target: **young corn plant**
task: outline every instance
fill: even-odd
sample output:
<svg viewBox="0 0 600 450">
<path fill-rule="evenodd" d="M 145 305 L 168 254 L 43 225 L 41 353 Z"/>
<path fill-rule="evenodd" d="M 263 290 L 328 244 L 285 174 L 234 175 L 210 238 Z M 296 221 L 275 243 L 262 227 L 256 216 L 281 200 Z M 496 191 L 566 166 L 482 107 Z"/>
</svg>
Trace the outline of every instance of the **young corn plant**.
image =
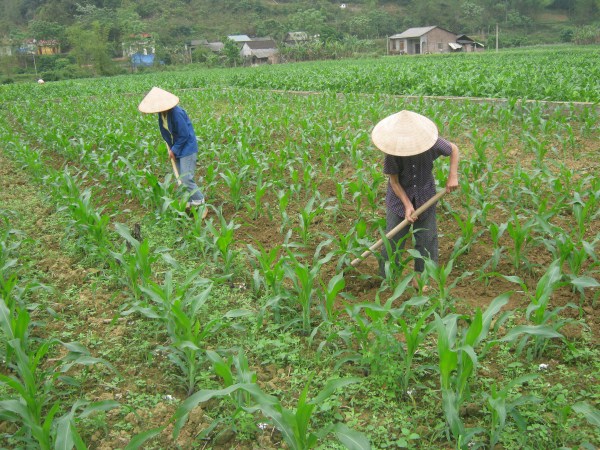
<svg viewBox="0 0 600 450">
<path fill-rule="evenodd" d="M 237 171 L 233 171 L 227 167 L 220 175 L 222 177 L 229 189 L 230 200 L 237 212 L 242 206 L 243 187 L 244 187 L 246 176 L 250 167 L 245 165 Z"/>
<path fill-rule="evenodd" d="M 187 389 L 187 395 L 191 395 L 195 390 L 196 380 L 204 360 L 205 353 L 204 348 L 207 338 L 228 324 L 225 319 L 241 315 L 240 311 L 231 311 L 217 318 L 203 322 L 200 312 L 208 300 L 213 284 L 207 280 L 199 279 L 197 270 L 189 274 L 186 279 L 178 283 L 174 283 L 172 271 L 166 272 L 162 285 L 152 281 L 140 288 L 145 297 L 136 303 L 128 310 L 122 313 L 126 315 L 136 312 L 148 318 L 160 320 L 164 326 L 169 337 L 169 345 L 163 348 L 167 353 L 169 359 L 179 370 L 182 385 Z"/>
<path fill-rule="evenodd" d="M 494 317 L 508 301 L 510 293 L 506 293 L 494 299 L 484 313 L 478 308 L 473 317 L 462 317 L 456 314 L 450 314 L 443 318 L 435 313 L 435 326 L 437 330 L 440 382 L 442 393 L 442 404 L 448 428 L 455 440 L 458 448 L 466 449 L 476 434 L 485 431 L 481 428 L 467 429 L 460 415 L 460 409 L 463 404 L 470 399 L 470 380 L 476 373 L 479 357 L 486 353 L 493 343 L 488 343 L 484 345 L 478 358 L 476 351 L 483 343 L 488 334 Z M 495 323 L 496 328 L 506 320 L 508 314 L 504 313 Z M 460 328 L 459 320 L 463 318 L 468 320 L 469 326 Z"/>
<path fill-rule="evenodd" d="M 91 202 L 91 191 L 87 189 L 76 198 L 71 200 L 70 205 L 59 209 L 68 209 L 71 215 L 72 221 L 72 227 L 77 228 L 83 239 L 90 243 L 94 252 L 99 253 L 104 253 L 109 244 L 108 231 L 109 216 L 102 214 L 102 208 L 96 209 Z"/>
<path fill-rule="evenodd" d="M 534 223 L 533 218 L 523 224 L 521 223 L 521 219 L 513 210 L 512 219 L 507 222 L 506 230 L 513 242 L 513 246 L 508 249 L 513 266 L 518 272 L 524 266 L 525 268 L 530 269 L 531 265 L 525 254 L 525 247 L 531 240 L 531 229 Z"/>
<path fill-rule="evenodd" d="M 548 268 L 537 284 L 535 292 L 530 292 L 525 282 L 517 276 L 503 276 L 506 280 L 518 284 L 525 293 L 530 302 L 526 310 L 526 318 L 534 325 L 520 325 L 511 329 L 502 340 L 507 341 L 518 340 L 517 349 L 518 355 L 522 352 L 532 338 L 532 345 L 528 350 L 528 358 L 533 359 L 541 357 L 548 344 L 550 339 L 563 337 L 559 330 L 573 320 L 566 318 L 561 318 L 560 313 L 566 308 L 578 308 L 572 302 L 560 307 L 553 308 L 550 302 L 554 291 L 560 287 L 569 284 L 564 279 L 561 267 L 560 260 L 555 260 Z"/>
<path fill-rule="evenodd" d="M 575 218 L 577 226 L 577 240 L 580 241 L 584 240 L 586 231 L 593 220 L 600 215 L 598 208 L 600 201 L 600 192 L 598 195 L 590 194 L 584 200 L 581 196 L 579 192 L 575 192 L 571 202 L 573 215 Z"/>
<path fill-rule="evenodd" d="M 419 347 L 432 332 L 435 328 L 434 322 L 428 320 L 434 312 L 435 306 L 420 313 L 416 318 L 415 322 L 405 320 L 403 316 L 398 316 L 396 319 L 398 325 L 404 338 L 404 344 L 400 360 L 402 375 L 400 379 L 400 387 L 403 393 L 410 396 L 410 387 L 416 378 L 413 364 L 414 358 Z"/>
<path fill-rule="evenodd" d="M 367 223 L 363 218 L 359 218 L 346 232 L 338 232 L 336 237 L 326 234 L 324 235 L 335 243 L 333 251 L 335 256 L 339 258 L 336 267 L 336 271 L 341 271 L 343 267 L 350 266 L 351 261 L 355 258 L 361 255 L 365 247 L 369 247 L 370 242 L 367 238 Z"/>
<path fill-rule="evenodd" d="M 285 277 L 285 273 L 286 259 L 279 257 L 283 251 L 281 244 L 269 250 L 266 249 L 258 242 L 258 250 L 251 245 L 247 247 L 252 257 L 250 261 L 254 269 L 252 278 L 253 282 L 252 284 L 255 295 L 264 294 L 268 300 L 263 309 L 272 307 L 276 321 L 279 322 L 280 318 L 280 308 L 279 303 L 282 298 L 285 291 L 283 285 L 283 281 Z"/>
<path fill-rule="evenodd" d="M 161 258 L 169 264 L 173 264 L 173 261 L 164 248 L 159 248 L 152 251 L 147 239 L 143 239 L 141 242 L 132 236 L 127 226 L 118 222 L 115 226 L 116 231 L 125 241 L 122 245 L 119 251 L 115 251 L 109 250 L 110 255 L 114 258 L 110 261 L 113 272 L 118 273 L 124 273 L 126 276 L 126 283 L 134 298 L 138 299 L 141 293 L 140 287 L 145 286 L 151 279 L 152 273 L 152 265 Z"/>
<path fill-rule="evenodd" d="M 445 264 L 439 264 L 429 258 L 424 258 L 424 270 L 421 277 L 418 278 L 419 290 L 421 293 L 428 279 L 432 279 L 436 284 L 437 293 L 434 298 L 436 302 L 439 315 L 443 318 L 452 308 L 452 298 L 450 294 L 452 290 L 462 279 L 470 276 L 473 272 L 464 272 L 450 283 L 450 275 L 453 269 L 455 259 L 451 259 Z M 408 251 L 414 258 L 422 258 L 419 252 L 410 248 Z"/>
<path fill-rule="evenodd" d="M 347 296 L 343 293 L 346 283 L 343 272 L 339 272 L 330 279 L 327 285 L 321 280 L 322 289 L 319 293 L 321 298 L 320 311 L 321 309 L 322 318 L 324 322 L 334 322 L 339 314 L 337 309 L 335 307 L 335 302 L 339 296 L 343 298 Z"/>
<path fill-rule="evenodd" d="M 78 401 L 67 414 L 57 418 L 58 411 L 64 407 L 58 394 L 60 384 L 77 385 L 77 380 L 65 374 L 75 365 L 90 365 L 102 363 L 110 367 L 106 362 L 91 356 L 87 350 L 77 343 L 63 343 L 55 339 L 45 340 L 39 345 L 30 338 L 31 321 L 27 309 L 15 302 L 8 304 L 0 297 L 0 328 L 5 336 L 8 356 L 7 365 L 10 370 L 10 375 L 0 374 L 0 385 L 5 393 L 4 399 L 0 401 L 0 420 L 17 424 L 19 428 L 11 438 L 20 443 L 26 448 L 39 448 L 45 450 L 56 448 L 71 448 L 77 443 L 79 448 L 85 448 L 75 425 L 75 417 L 82 417 L 95 411 L 115 408 L 119 405 L 113 401 L 91 403 Z M 53 363 L 49 363 L 48 355 L 53 348 L 60 345 L 68 352 L 64 357 Z M 76 413 L 79 407 L 84 407 L 83 411 Z"/>
<path fill-rule="evenodd" d="M 238 253 L 234 247 L 234 236 L 235 230 L 241 226 L 235 223 L 233 219 L 228 222 L 220 211 L 217 211 L 218 221 L 217 227 L 212 220 L 205 223 L 206 225 L 213 237 L 213 253 L 215 261 L 220 257 L 222 260 L 223 266 L 223 274 L 227 276 L 231 276 L 234 261 Z"/>
<path fill-rule="evenodd" d="M 461 231 L 461 236 L 457 239 L 451 257 L 453 259 L 464 253 L 468 253 L 472 246 L 483 233 L 483 230 L 477 230 L 477 223 L 481 213 L 479 212 L 471 214 L 463 220 L 460 214 L 453 212 L 452 214 Z"/>
<path fill-rule="evenodd" d="M 493 273 L 497 270 L 504 247 L 500 245 L 500 240 L 506 229 L 508 223 L 503 223 L 499 225 L 493 222 L 489 225 L 488 229 L 493 246 L 492 256 L 490 258 L 489 263 L 490 269 Z"/>
<path fill-rule="evenodd" d="M 330 261 L 333 256 L 333 252 L 330 252 L 323 257 L 319 256 L 324 247 L 330 244 L 330 241 L 323 241 L 318 246 L 315 252 L 312 262 L 305 263 L 299 260 L 300 255 L 295 254 L 288 249 L 288 262 L 284 268 L 286 276 L 292 283 L 292 289 L 286 295 L 288 300 L 297 302 L 302 309 L 302 329 L 306 334 L 310 334 L 312 330 L 311 317 L 311 309 L 313 301 L 318 295 L 319 281 L 319 273 L 323 265 Z"/>
<path fill-rule="evenodd" d="M 295 229 L 301 237 L 303 244 L 307 244 L 311 236 L 310 232 L 311 226 L 315 220 L 315 218 L 324 213 L 325 209 L 322 202 L 319 206 L 315 206 L 315 201 L 317 200 L 317 196 L 312 196 L 304 207 L 299 214 L 299 225 Z"/>
<path fill-rule="evenodd" d="M 323 389 L 312 399 L 307 398 L 311 380 L 306 384 L 298 399 L 295 409 L 287 409 L 276 397 L 266 394 L 254 383 L 239 383 L 233 384 L 223 389 L 199 391 L 185 400 L 175 413 L 173 417 L 175 424 L 173 435 L 175 439 L 178 436 L 190 413 L 196 406 L 213 398 L 229 397 L 237 391 L 243 391 L 251 396 L 256 406 L 243 408 L 248 412 L 252 413 L 260 411 L 281 434 L 289 449 L 294 450 L 309 450 L 317 447 L 320 440 L 333 433 L 340 442 L 349 450 L 367 450 L 371 448 L 368 439 L 364 435 L 349 428 L 344 423 L 325 424 L 315 431 L 311 431 L 311 425 L 314 421 L 315 413 L 319 406 L 339 389 L 359 381 L 357 378 L 329 379 Z"/>
<path fill-rule="evenodd" d="M 524 384 L 536 378 L 536 374 L 530 374 L 515 378 L 507 383 L 503 388 L 499 388 L 495 382 L 490 387 L 490 392 L 483 395 L 486 400 L 486 408 L 490 414 L 489 441 L 489 448 L 495 448 L 500 441 L 501 435 L 506 426 L 507 418 L 511 417 L 521 433 L 526 433 L 526 422 L 522 415 L 518 412 L 518 407 L 530 403 L 540 403 L 540 399 L 530 395 L 518 395 L 515 399 L 510 400 L 511 391 Z"/>
<path fill-rule="evenodd" d="M 151 203 L 161 215 L 166 213 L 170 205 L 176 197 L 175 186 L 172 179 L 172 175 L 168 173 L 163 182 L 153 173 L 146 171 L 144 174 L 146 182 L 149 187 L 146 192 L 144 204 Z"/>
<path fill-rule="evenodd" d="M 279 231 L 282 234 L 286 228 L 290 226 L 291 220 L 287 212 L 287 207 L 290 201 L 291 191 L 287 190 L 280 190 L 277 192 L 279 211 L 280 213 L 281 223 Z"/>
<path fill-rule="evenodd" d="M 262 200 L 266 193 L 272 188 L 273 184 L 272 182 L 263 182 L 263 171 L 259 171 L 256 178 L 255 183 L 254 205 L 248 205 L 248 209 L 251 211 L 253 219 L 257 219 L 261 214 L 263 210 Z"/>
<path fill-rule="evenodd" d="M 411 307 L 419 308 L 429 301 L 428 297 L 421 296 L 412 298 L 402 303 L 399 308 L 393 308 L 393 303 L 404 294 L 414 275 L 408 275 L 400 280 L 391 296 L 382 305 L 379 292 L 374 303 L 363 303 L 346 306 L 346 312 L 353 322 L 347 333 L 354 341 L 350 347 L 358 349 L 355 354 L 351 353 L 339 360 L 338 366 L 347 361 L 355 361 L 367 368 L 372 375 L 382 379 L 384 384 L 398 384 L 398 376 L 401 380 L 402 393 L 406 394 L 408 389 L 404 388 L 403 381 L 407 382 L 413 378 L 414 374 L 412 363 L 417 346 L 430 331 L 429 326 L 423 327 L 416 326 L 412 328 L 412 322 L 407 327 L 407 332 L 412 333 L 407 338 L 408 345 L 398 341 L 396 336 L 404 332 L 402 323 L 407 317 L 414 318 L 406 312 Z M 430 313 L 417 313 L 428 317 Z"/>
</svg>

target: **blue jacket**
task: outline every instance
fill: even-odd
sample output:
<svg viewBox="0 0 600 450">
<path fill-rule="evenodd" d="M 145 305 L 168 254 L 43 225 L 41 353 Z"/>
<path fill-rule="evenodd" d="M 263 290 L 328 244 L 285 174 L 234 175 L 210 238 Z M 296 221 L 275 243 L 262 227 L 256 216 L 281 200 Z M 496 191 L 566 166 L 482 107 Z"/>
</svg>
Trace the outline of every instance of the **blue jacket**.
<svg viewBox="0 0 600 450">
<path fill-rule="evenodd" d="M 196 136 L 190 120 L 186 112 L 180 106 L 176 106 L 167 112 L 167 118 L 168 130 L 164 128 L 161 113 L 158 113 L 158 119 L 160 131 L 163 138 L 174 154 L 177 159 L 193 154 L 198 152 L 198 146 Z"/>
</svg>

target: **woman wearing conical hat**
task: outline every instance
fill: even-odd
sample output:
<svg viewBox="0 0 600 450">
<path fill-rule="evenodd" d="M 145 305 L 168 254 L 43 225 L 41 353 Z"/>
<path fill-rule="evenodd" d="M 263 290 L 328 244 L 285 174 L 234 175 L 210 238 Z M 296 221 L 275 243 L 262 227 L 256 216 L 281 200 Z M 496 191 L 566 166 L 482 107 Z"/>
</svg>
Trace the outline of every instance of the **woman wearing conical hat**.
<svg viewBox="0 0 600 450">
<path fill-rule="evenodd" d="M 438 259 L 438 238 L 435 205 L 426 210 L 418 217 L 414 217 L 412 213 L 436 194 L 435 180 L 433 174 L 433 161 L 441 156 L 450 157 L 450 169 L 445 188 L 448 193 L 458 188 L 458 171 L 459 151 L 456 145 L 438 136 L 437 126 L 429 119 L 412 111 L 403 110 L 380 121 L 372 131 L 372 141 L 377 148 L 385 153 L 384 172 L 389 178 L 386 199 L 386 232 L 392 230 L 406 218 L 412 225 L 403 229 L 390 239 L 392 252 L 402 249 L 409 229 L 413 229 L 416 243 L 415 248 L 421 255 L 429 257 L 437 263 Z M 413 263 L 417 275 L 412 284 L 417 287 L 418 275 L 424 271 L 424 259 L 416 258 Z M 384 247 L 380 267 L 380 274 L 385 277 L 385 263 L 390 259 Z M 395 253 L 393 264 L 399 264 L 399 254 Z"/>
<path fill-rule="evenodd" d="M 157 87 L 153 87 L 138 106 L 139 111 L 143 113 L 156 113 L 161 134 L 167 145 L 170 158 L 174 161 L 182 183 L 189 191 L 188 207 L 204 205 L 205 201 L 204 196 L 196 184 L 194 178 L 198 149 L 197 139 L 191 122 L 185 110 L 178 106 L 179 98 L 173 94 Z M 208 211 L 205 207 L 204 217 Z"/>
</svg>

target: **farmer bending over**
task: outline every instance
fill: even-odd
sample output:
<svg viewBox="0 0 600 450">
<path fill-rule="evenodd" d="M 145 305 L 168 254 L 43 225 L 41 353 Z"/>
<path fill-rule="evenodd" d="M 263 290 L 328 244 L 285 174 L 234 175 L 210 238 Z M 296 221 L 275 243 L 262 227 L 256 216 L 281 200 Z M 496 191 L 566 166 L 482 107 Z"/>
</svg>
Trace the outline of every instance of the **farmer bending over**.
<svg viewBox="0 0 600 450">
<path fill-rule="evenodd" d="M 417 217 L 412 216 L 415 211 L 437 193 L 433 173 L 433 162 L 440 156 L 450 157 L 450 168 L 445 190 L 451 192 L 458 188 L 458 172 L 459 151 L 456 145 L 438 136 L 438 129 L 430 119 L 411 111 L 403 110 L 380 121 L 372 131 L 372 140 L 376 147 L 385 153 L 384 172 L 389 178 L 386 199 L 386 234 L 406 218 L 411 225 L 404 228 L 390 239 L 391 248 L 395 255 L 393 260 L 394 264 L 399 265 L 399 256 L 396 250 L 404 248 L 404 241 L 410 227 L 413 228 L 417 250 L 437 263 L 438 259 L 438 241 L 435 204 Z M 413 281 L 413 287 L 418 288 L 418 276 L 424 269 L 424 259 L 416 258 L 413 265 L 418 275 Z M 384 247 L 380 264 L 380 274 L 385 278 L 385 262 L 390 259 Z"/>
<path fill-rule="evenodd" d="M 204 196 L 194 181 L 194 176 L 198 151 L 197 139 L 191 122 L 185 110 L 178 106 L 179 97 L 157 87 L 153 87 L 138 106 L 139 111 L 143 113 L 158 113 L 158 123 L 161 134 L 167 145 L 170 157 L 175 163 L 181 181 L 190 194 L 187 205 L 188 208 L 205 204 Z M 203 217 L 207 214 L 208 210 L 204 208 Z"/>
</svg>

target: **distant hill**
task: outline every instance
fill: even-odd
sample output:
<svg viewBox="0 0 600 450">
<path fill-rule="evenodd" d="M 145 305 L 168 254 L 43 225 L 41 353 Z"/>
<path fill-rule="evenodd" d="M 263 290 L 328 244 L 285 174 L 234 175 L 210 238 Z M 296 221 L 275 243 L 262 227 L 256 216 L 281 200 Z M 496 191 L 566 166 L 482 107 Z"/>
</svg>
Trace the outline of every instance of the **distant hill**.
<svg viewBox="0 0 600 450">
<path fill-rule="evenodd" d="M 600 1 L 593 0 L 505 0 L 501 2 L 486 0 L 399 0 L 393 1 L 359 0 L 345 2 L 322 0 L 162 0 L 139 0 L 134 2 L 123 0 L 51 0 L 43 1 L 21 0 L 3 0 L 1 4 L 0 37 L 25 36 L 46 39 L 60 37 L 61 29 L 80 23 L 100 23 L 107 31 L 109 41 L 117 42 L 124 34 L 144 32 L 155 34 L 163 45 L 176 45 L 186 40 L 204 38 L 210 40 L 217 40 L 228 34 L 268 35 L 281 40 L 286 32 L 302 30 L 329 38 L 338 38 L 346 33 L 361 38 L 379 38 L 399 32 L 408 27 L 437 25 L 457 33 L 466 33 L 485 36 L 494 30 L 496 23 L 509 34 L 520 36 L 520 43 L 527 40 L 532 43 L 557 42 L 562 29 L 579 25 L 588 25 L 600 22 Z M 43 23 L 55 25 L 43 27 Z"/>
<path fill-rule="evenodd" d="M 270 37 L 280 44 L 287 32 L 301 31 L 312 37 L 316 47 L 291 60 L 335 58 L 385 52 L 384 38 L 410 28 L 436 25 L 457 34 L 465 34 L 490 48 L 496 45 L 496 27 L 500 29 L 499 44 L 501 48 L 563 42 L 600 43 L 600 0 L 356 0 L 347 2 L 324 0 L 122 0 L 0 0 L 0 83 L 28 78 L 32 71 L 54 79 L 117 74 L 128 70 L 127 61 L 115 65 L 114 60 L 123 56 L 123 49 L 139 36 L 149 39 L 156 48 L 157 61 L 161 64 L 180 64 L 192 61 L 215 65 L 237 65 L 235 47 L 228 60 L 203 48 L 204 54 L 192 54 L 185 49 L 185 44 L 193 40 L 221 41 L 226 35 L 243 34 L 253 37 Z M 52 43 L 52 47 L 46 47 L 51 56 L 41 57 L 36 66 L 27 53 L 6 50 L 32 45 L 34 40 Z"/>
</svg>

